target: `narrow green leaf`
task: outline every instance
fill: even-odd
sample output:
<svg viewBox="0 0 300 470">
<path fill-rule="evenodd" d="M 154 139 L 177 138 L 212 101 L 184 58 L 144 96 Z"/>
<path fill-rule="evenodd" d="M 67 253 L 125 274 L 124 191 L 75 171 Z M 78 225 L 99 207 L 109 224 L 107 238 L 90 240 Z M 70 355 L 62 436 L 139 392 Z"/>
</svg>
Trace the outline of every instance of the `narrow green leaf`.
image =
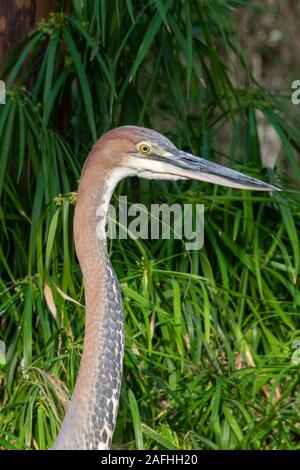
<svg viewBox="0 0 300 470">
<path fill-rule="evenodd" d="M 32 298 L 32 291 L 31 286 L 29 283 L 25 291 L 25 297 L 23 315 L 23 352 L 24 364 L 26 368 L 31 364 L 32 358 L 32 312 L 33 305 Z"/>
<path fill-rule="evenodd" d="M 74 62 L 75 67 L 77 74 L 77 78 L 79 82 L 82 92 L 84 101 L 87 118 L 90 128 L 93 140 L 96 141 L 97 139 L 97 134 L 93 107 L 93 103 L 90 89 L 88 80 L 78 51 L 72 37 L 67 29 L 64 29 L 64 34 L 67 45 L 70 53 Z"/>
<path fill-rule="evenodd" d="M 144 448 L 142 431 L 141 427 L 141 423 L 138 405 L 134 394 L 130 388 L 128 392 L 129 405 L 131 412 L 133 422 L 135 438 L 136 448 L 139 450 L 143 450 Z"/>
</svg>

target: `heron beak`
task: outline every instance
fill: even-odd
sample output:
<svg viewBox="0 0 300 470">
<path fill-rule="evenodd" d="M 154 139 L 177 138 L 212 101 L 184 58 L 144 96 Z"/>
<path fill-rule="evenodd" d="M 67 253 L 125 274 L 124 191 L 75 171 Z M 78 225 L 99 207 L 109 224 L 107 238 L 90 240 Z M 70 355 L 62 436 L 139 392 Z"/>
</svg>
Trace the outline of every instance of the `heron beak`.
<svg viewBox="0 0 300 470">
<path fill-rule="evenodd" d="M 164 165 L 166 173 L 172 178 L 193 179 L 216 184 L 228 187 L 253 190 L 268 191 L 281 191 L 277 187 L 261 181 L 257 179 L 208 160 L 201 158 L 177 149 L 174 151 L 172 148 L 172 156 L 169 158 L 157 156 L 160 161 L 164 161 L 166 165 Z"/>
</svg>

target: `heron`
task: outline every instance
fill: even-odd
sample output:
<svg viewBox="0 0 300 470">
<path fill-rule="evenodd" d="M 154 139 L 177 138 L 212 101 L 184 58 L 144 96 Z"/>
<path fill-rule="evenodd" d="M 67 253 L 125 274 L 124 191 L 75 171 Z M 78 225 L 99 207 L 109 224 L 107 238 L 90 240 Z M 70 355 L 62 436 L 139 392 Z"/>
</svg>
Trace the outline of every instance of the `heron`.
<svg viewBox="0 0 300 470">
<path fill-rule="evenodd" d="M 276 187 L 234 170 L 178 149 L 167 137 L 153 130 L 136 126 L 122 126 L 107 132 L 95 143 L 85 161 L 80 179 L 74 217 L 74 237 L 76 252 L 82 272 L 85 292 L 85 332 L 80 367 L 72 396 L 54 447 L 58 450 L 69 449 L 102 450 L 110 448 L 116 423 L 118 409 L 123 366 L 124 344 L 124 325 L 122 301 L 119 284 L 108 255 L 105 227 L 109 205 L 113 192 L 119 181 L 126 177 L 135 176 L 149 179 L 182 180 L 190 179 L 213 183 L 234 188 L 263 191 L 277 191 Z"/>
</svg>

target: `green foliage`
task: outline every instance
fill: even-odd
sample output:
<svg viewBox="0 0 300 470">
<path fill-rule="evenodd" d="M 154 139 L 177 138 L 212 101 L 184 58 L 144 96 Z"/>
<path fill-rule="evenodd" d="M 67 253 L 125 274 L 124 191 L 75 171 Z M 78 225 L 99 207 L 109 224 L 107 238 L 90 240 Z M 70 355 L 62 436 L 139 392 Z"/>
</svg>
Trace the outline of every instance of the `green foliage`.
<svg viewBox="0 0 300 470">
<path fill-rule="evenodd" d="M 4 448 L 50 448 L 55 438 L 78 370 L 84 329 L 84 299 L 81 275 L 72 240 L 72 219 L 80 168 L 93 142 L 106 130 L 121 124 L 140 124 L 164 132 L 179 146 L 213 159 L 221 156 L 226 163 L 274 183 L 273 170 L 264 175 L 256 111 L 260 110 L 281 139 L 286 164 L 297 182 L 300 174 L 295 158 L 300 147 L 299 120 L 288 111 L 283 99 L 260 87 L 251 76 L 236 35 L 236 27 L 231 16 L 231 7 L 241 8 L 250 2 L 216 0 L 123 2 L 100 0 L 83 2 L 71 0 L 71 16 L 62 12 L 53 14 L 12 50 L 2 77 L 8 85 L 7 105 L 0 107 L 0 264 L 1 340 L 6 344 L 6 364 L 0 366 L 0 445 Z M 205 204 L 205 244 L 201 251 L 188 253 L 178 240 L 137 241 L 116 239 L 111 246 L 111 257 L 121 284 L 125 310 L 126 350 L 121 402 L 114 442 L 116 447 L 155 449 L 299 449 L 299 365 L 291 363 L 293 341 L 300 338 L 299 251 L 299 193 L 286 192 L 273 196 L 221 188 L 193 182 L 169 183 L 132 180 L 120 184 L 118 194 L 126 193 L 132 202 L 200 202 Z M 226 131 L 225 150 L 219 135 L 224 127 Z"/>
</svg>

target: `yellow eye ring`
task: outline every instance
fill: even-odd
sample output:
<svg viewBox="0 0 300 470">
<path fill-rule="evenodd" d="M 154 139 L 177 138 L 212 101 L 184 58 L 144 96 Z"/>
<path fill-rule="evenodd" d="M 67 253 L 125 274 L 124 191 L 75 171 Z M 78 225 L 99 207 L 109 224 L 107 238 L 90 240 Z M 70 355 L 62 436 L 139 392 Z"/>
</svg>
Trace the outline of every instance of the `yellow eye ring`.
<svg viewBox="0 0 300 470">
<path fill-rule="evenodd" d="M 151 149 L 150 145 L 147 144 L 147 143 L 143 143 L 139 145 L 139 151 L 144 154 L 146 154 L 150 153 Z"/>
</svg>

